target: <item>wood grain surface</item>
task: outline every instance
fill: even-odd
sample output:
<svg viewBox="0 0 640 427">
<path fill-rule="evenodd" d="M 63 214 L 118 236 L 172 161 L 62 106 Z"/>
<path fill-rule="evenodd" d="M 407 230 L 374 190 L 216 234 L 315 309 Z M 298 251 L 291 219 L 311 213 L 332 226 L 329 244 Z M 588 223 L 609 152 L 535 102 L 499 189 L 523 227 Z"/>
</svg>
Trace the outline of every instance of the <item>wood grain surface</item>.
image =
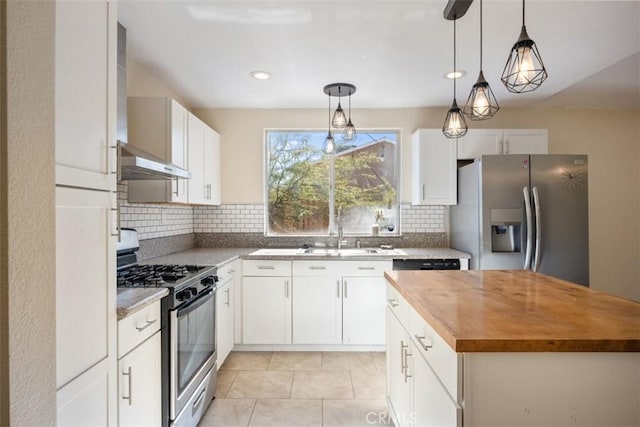
<svg viewBox="0 0 640 427">
<path fill-rule="evenodd" d="M 531 271 L 471 270 L 467 271 L 386 271 L 385 277 L 409 303 L 447 342 L 456 352 L 640 352 L 640 303 L 599 292 L 562 280 Z"/>
</svg>

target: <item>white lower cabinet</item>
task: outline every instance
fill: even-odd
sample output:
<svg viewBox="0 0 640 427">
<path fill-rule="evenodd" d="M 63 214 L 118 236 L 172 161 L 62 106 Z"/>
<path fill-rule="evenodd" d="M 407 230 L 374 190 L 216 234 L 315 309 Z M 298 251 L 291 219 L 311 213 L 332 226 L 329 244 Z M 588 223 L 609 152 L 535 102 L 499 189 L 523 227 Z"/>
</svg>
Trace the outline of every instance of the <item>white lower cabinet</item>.
<svg viewBox="0 0 640 427">
<path fill-rule="evenodd" d="M 161 363 L 160 300 L 123 319 L 118 322 L 118 424 L 123 427 L 149 427 L 161 425 L 162 409 L 162 386 Z"/>
<path fill-rule="evenodd" d="M 242 295 L 242 344 L 291 344 L 291 261 L 245 260 L 243 264 Z"/>
<path fill-rule="evenodd" d="M 386 282 L 383 277 L 343 277 L 343 344 L 385 345 L 385 286 Z"/>
<path fill-rule="evenodd" d="M 234 325 L 235 321 L 235 309 L 236 274 L 239 270 L 239 261 L 236 260 L 218 269 L 218 273 L 219 281 L 216 294 L 216 334 L 217 364 L 219 368 L 224 362 L 226 358 L 233 348 L 235 331 Z"/>
<path fill-rule="evenodd" d="M 119 382 L 119 426 L 123 427 L 128 426 L 135 427 L 150 426 L 159 426 L 161 422 L 161 391 L 162 387 L 161 378 L 161 335 L 159 331 L 119 360 L 118 364 Z"/>
<path fill-rule="evenodd" d="M 341 281 L 337 278 L 293 276 L 293 308 L 292 315 L 293 325 L 292 329 L 293 335 L 292 340 L 293 344 L 340 344 L 342 340 L 342 289 Z"/>
<path fill-rule="evenodd" d="M 386 315 L 387 347 L 387 398 L 395 426 L 440 427 L 462 427 L 462 407 L 457 403 L 459 387 L 461 360 L 455 352 L 447 352 L 446 345 L 439 337 L 434 337 L 430 328 L 426 324 L 391 286 L 387 285 L 387 311 Z M 456 399 L 451 397 L 452 388 Z"/>
</svg>

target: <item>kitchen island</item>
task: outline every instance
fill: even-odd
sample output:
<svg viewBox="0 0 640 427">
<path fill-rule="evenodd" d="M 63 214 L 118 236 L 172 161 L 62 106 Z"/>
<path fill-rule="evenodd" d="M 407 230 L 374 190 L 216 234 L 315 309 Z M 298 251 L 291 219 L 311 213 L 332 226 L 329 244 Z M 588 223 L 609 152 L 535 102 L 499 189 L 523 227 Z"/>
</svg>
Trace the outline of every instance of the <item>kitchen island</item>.
<svg viewBox="0 0 640 427">
<path fill-rule="evenodd" d="M 535 426 L 539 425 L 640 426 L 640 304 L 547 276 L 526 271 L 475 271 L 387 271 L 387 351 L 388 399 L 396 425 Z"/>
</svg>

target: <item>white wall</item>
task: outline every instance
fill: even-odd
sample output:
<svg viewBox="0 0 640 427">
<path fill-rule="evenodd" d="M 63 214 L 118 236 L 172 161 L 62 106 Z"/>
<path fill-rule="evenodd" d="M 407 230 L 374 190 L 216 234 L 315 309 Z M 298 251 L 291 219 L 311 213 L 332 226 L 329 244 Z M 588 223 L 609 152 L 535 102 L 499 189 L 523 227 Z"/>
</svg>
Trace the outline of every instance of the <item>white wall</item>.
<svg viewBox="0 0 640 427">
<path fill-rule="evenodd" d="M 0 45 L 0 55 L 6 54 L 2 84 L 6 91 L 0 98 L 3 113 L 0 158 L 2 177 L 0 181 L 0 213 L 2 231 L 0 305 L 1 318 L 0 329 L 1 352 L 0 359 L 0 425 L 25 426 L 55 425 L 56 416 L 55 379 L 55 250 L 54 87 L 54 48 L 55 2 L 10 1 L 0 4 L 0 15 L 5 16 L 0 29 L 6 28 L 6 38 Z"/>
</svg>

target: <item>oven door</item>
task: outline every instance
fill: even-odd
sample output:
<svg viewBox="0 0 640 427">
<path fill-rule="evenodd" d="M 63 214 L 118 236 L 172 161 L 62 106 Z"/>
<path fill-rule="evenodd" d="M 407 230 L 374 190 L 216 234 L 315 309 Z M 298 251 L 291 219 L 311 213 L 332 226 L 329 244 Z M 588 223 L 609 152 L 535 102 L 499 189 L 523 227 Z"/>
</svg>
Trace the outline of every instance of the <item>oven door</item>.
<svg viewBox="0 0 640 427">
<path fill-rule="evenodd" d="M 175 420 L 211 369 L 215 369 L 216 358 L 215 335 L 215 288 L 211 290 L 184 306 L 170 312 L 170 419 Z"/>
</svg>

